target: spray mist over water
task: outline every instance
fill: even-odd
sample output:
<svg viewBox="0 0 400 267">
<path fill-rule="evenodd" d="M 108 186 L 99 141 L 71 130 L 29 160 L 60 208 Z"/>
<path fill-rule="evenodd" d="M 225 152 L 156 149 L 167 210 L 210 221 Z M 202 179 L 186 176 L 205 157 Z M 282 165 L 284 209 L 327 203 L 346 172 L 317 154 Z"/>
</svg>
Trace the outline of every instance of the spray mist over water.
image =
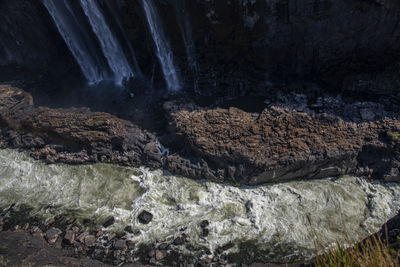
<svg viewBox="0 0 400 267">
<path fill-rule="evenodd" d="M 30 158 L 27 154 L 11 150 L 0 150 L 0 206 L 4 207 L 13 203 L 31 205 L 34 209 L 32 213 L 46 217 L 52 216 L 56 213 L 65 213 L 81 218 L 89 218 L 100 224 L 106 217 L 113 215 L 116 221 L 111 230 L 118 231 L 129 225 L 142 232 L 137 236 L 129 236 L 137 245 L 158 242 L 171 241 L 183 232 L 179 230 L 184 228 L 190 243 L 196 247 L 206 247 L 212 250 L 231 242 L 235 245 L 229 252 L 237 252 L 239 247 L 257 247 L 256 260 L 282 262 L 310 258 L 320 246 L 327 246 L 337 241 L 356 241 L 378 230 L 381 224 L 396 213 L 400 206 L 400 185 L 370 183 L 362 179 L 346 176 L 336 180 L 323 180 L 301 181 L 240 188 L 204 181 L 196 181 L 168 174 L 160 170 L 150 171 L 145 168 L 131 168 L 102 164 L 74 166 L 60 164 L 48 165 Z M 154 216 L 152 221 L 146 225 L 138 223 L 137 216 L 143 210 L 150 211 Z M 201 237 L 199 223 L 206 219 L 210 221 L 208 238 Z M 51 211 L 43 208 L 49 205 L 54 206 Z"/>
</svg>

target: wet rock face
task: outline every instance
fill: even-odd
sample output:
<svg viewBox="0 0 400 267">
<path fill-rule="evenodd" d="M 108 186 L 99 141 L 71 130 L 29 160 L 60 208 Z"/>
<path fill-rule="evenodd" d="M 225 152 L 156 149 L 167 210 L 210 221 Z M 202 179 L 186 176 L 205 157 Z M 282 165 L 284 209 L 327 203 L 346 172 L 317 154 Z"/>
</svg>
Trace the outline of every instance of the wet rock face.
<svg viewBox="0 0 400 267">
<path fill-rule="evenodd" d="M 199 87 L 198 94 L 212 96 L 236 96 L 244 94 L 268 93 L 269 82 L 290 83 L 300 80 L 320 80 L 331 82 L 339 89 L 342 79 L 346 76 L 380 70 L 397 60 L 400 49 L 398 39 L 400 32 L 398 21 L 400 14 L 400 4 L 397 0 L 374 1 L 358 0 L 290 1 L 232 0 L 208 1 L 176 0 L 178 1 L 154 1 L 159 12 L 164 30 L 172 48 L 175 61 L 182 73 L 185 83 L 185 88 L 190 88 L 197 79 Z M 17 0 L 0 0 L 0 66 L 6 66 L 0 74 L 0 78 L 10 79 L 21 73 L 20 69 L 10 69 L 10 66 L 38 70 L 42 73 L 73 73 L 80 77 L 79 69 L 47 12 L 39 1 Z M 136 53 L 140 67 L 147 77 L 155 76 L 155 83 L 160 86 L 165 86 L 160 67 L 154 52 L 153 42 L 140 1 L 116 1 L 115 6 L 120 7 L 119 16 Z M 195 71 L 188 62 L 187 47 L 188 39 L 192 39 L 194 45 L 193 54 L 198 66 Z M 362 90 L 376 92 L 373 88 L 363 86 Z M 116 28 L 114 20 L 110 19 L 109 23 L 112 28 Z M 103 1 L 99 1 L 101 7 L 105 6 Z M 106 7 L 104 13 L 109 16 Z"/>
<path fill-rule="evenodd" d="M 193 162 L 207 162 L 202 164 L 197 164 L 200 174 L 198 178 L 202 176 L 215 179 L 227 179 L 246 184 L 258 184 L 270 181 L 280 181 L 301 178 L 322 178 L 352 173 L 358 173 L 388 180 L 399 179 L 396 171 L 400 167 L 398 144 L 391 136 L 390 132 L 400 132 L 399 120 L 385 119 L 376 122 L 356 123 L 344 121 L 336 116 L 324 114 L 310 114 L 273 106 L 260 113 L 247 113 L 236 108 L 203 110 L 202 109 L 170 111 L 171 120 L 170 125 L 174 136 L 187 144 L 185 149 L 190 152 L 186 161 L 191 163 L 177 165 L 174 156 L 169 158 L 168 162 L 175 171 L 190 176 Z M 193 154 L 202 160 L 196 160 Z"/>
<path fill-rule="evenodd" d="M 66 46 L 58 34 L 56 29 L 53 25 L 49 16 L 39 0 L 32 1 L 26 0 L 0 0 L 0 52 L 0 79 L 11 79 L 27 75 L 21 68 L 27 71 L 49 72 L 54 74 L 58 71 L 75 68 L 75 63 L 70 58 L 68 50 Z"/>
<path fill-rule="evenodd" d="M 17 121 L 19 120 L 33 109 L 33 99 L 31 95 L 20 89 L 13 87 L 9 85 L 0 85 L 0 126 L 12 125 L 17 126 Z"/>
<path fill-rule="evenodd" d="M 83 147 L 89 149 L 95 149 L 99 143 L 110 149 L 114 146 L 122 147 L 123 140 L 127 133 L 126 131 L 125 122 L 107 113 L 97 113 L 91 112 L 87 109 L 52 109 L 45 107 L 39 107 L 32 113 L 25 118 L 22 123 L 24 128 L 45 138 L 49 138 L 53 139 L 60 138 L 63 142 L 67 142 L 78 147 Z"/>
<path fill-rule="evenodd" d="M 200 94 L 206 95 L 229 96 L 248 93 L 266 93 L 267 88 L 257 88 L 259 83 L 265 81 L 280 81 L 291 82 L 306 79 L 333 81 L 337 85 L 343 77 L 353 73 L 366 73 L 383 68 L 396 60 L 400 46 L 396 40 L 400 33 L 400 28 L 397 23 L 400 12 L 400 3 L 394 0 L 382 1 L 338 0 L 311 1 L 241 0 L 204 1 L 180 0 L 178 1 L 156 1 L 158 10 L 164 23 L 166 32 L 181 69 L 187 71 L 184 75 L 188 83 L 196 77 L 188 67 L 181 29 L 182 21 L 187 21 L 191 27 L 196 57 L 200 73 Z M 149 52 L 141 42 L 153 43 L 146 33 L 147 25 L 132 20 L 138 17 L 139 5 L 134 1 L 125 1 L 125 6 L 122 11 L 130 37 L 135 45 L 137 42 L 145 55 Z"/>
</svg>

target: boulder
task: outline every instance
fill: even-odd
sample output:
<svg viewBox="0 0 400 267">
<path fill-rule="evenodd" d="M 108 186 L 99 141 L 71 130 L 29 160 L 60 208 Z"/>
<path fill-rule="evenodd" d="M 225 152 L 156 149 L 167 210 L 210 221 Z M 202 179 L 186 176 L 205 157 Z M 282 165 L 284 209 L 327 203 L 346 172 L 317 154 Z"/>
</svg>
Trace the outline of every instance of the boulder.
<svg viewBox="0 0 400 267">
<path fill-rule="evenodd" d="M 96 242 L 95 236 L 91 235 L 87 235 L 84 239 L 84 243 L 87 247 L 91 247 L 95 246 L 95 240 Z"/>
<path fill-rule="evenodd" d="M 128 248 L 125 240 L 120 239 L 118 240 L 114 243 L 114 248 L 118 250 L 123 251 L 127 250 L 127 248 Z"/>
<path fill-rule="evenodd" d="M 64 235 L 64 240 L 67 244 L 71 245 L 75 242 L 75 238 L 76 236 L 74 232 L 75 231 L 69 230 L 67 230 L 65 236 Z"/>
<path fill-rule="evenodd" d="M 115 220 L 116 219 L 112 216 L 108 218 L 103 222 L 102 226 L 103 224 L 103 227 L 108 227 L 112 225 L 113 223 L 114 225 Z"/>
<path fill-rule="evenodd" d="M 139 222 L 143 224 L 148 224 L 153 219 L 153 215 L 149 212 L 145 210 L 143 211 L 139 214 L 137 218 L 138 218 Z"/>
<path fill-rule="evenodd" d="M 46 231 L 46 238 L 50 245 L 51 244 L 55 244 L 59 236 L 62 232 L 60 229 L 54 227 Z"/>
</svg>

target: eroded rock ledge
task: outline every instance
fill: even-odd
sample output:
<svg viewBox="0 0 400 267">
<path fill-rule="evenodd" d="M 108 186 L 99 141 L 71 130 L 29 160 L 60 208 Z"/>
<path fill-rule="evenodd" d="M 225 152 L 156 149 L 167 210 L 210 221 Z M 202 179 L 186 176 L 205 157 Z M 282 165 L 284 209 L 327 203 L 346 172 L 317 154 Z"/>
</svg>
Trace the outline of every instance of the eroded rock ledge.
<svg viewBox="0 0 400 267">
<path fill-rule="evenodd" d="M 175 138 L 179 139 L 187 145 L 185 149 L 192 158 L 190 162 L 178 156 L 169 156 L 167 164 L 169 169 L 185 175 L 218 179 L 228 178 L 236 182 L 246 184 L 258 184 L 270 181 L 281 181 L 302 178 L 306 179 L 332 177 L 344 174 L 353 174 L 369 176 L 387 181 L 399 180 L 400 154 L 400 144 L 398 134 L 400 130 L 400 121 L 393 119 L 385 118 L 380 121 L 360 123 L 347 122 L 335 116 L 326 114 L 312 114 L 291 110 L 276 106 L 265 109 L 261 114 L 247 113 L 236 108 L 211 110 L 188 107 L 178 107 L 167 103 L 165 107 L 170 115 L 170 129 Z M 202 169 L 200 161 L 209 166 L 207 173 L 196 171 Z M 189 168 L 182 168 L 184 161 Z"/>
<path fill-rule="evenodd" d="M 35 108 L 31 96 L 22 90 L 8 85 L 0 85 L 0 120 L 2 128 L 0 143 L 2 147 L 22 148 L 31 150 L 31 156 L 38 159 L 42 159 L 50 163 L 58 162 L 71 163 L 88 163 L 101 162 L 114 163 L 132 166 L 146 165 L 153 168 L 162 168 L 162 158 L 160 145 L 155 136 L 140 129 L 135 125 L 107 113 L 99 112 L 92 112 L 88 109 L 84 108 L 53 109 L 45 107 Z"/>
<path fill-rule="evenodd" d="M 357 123 L 342 120 L 340 117 L 324 113 L 314 114 L 272 105 L 261 113 L 248 113 L 236 108 L 224 109 L 204 109 L 188 105 L 179 105 L 168 101 L 164 106 L 169 122 L 168 144 L 173 144 L 177 153 L 167 156 L 163 155 L 161 146 L 155 135 L 142 130 L 130 122 L 118 118 L 107 113 L 93 112 L 84 108 L 53 109 L 45 107 L 34 107 L 32 97 L 22 90 L 8 85 L 0 85 L 0 124 L 1 128 L 0 143 L 1 147 L 29 149 L 32 157 L 51 163 L 58 162 L 81 164 L 86 163 L 103 162 L 134 166 L 144 165 L 153 168 L 165 168 L 174 173 L 194 178 L 203 178 L 229 181 L 242 184 L 259 184 L 272 181 L 282 181 L 302 178 L 307 179 L 337 176 L 343 174 L 356 174 L 386 181 L 400 181 L 400 121 L 395 118 L 385 118 L 374 121 Z"/>
</svg>

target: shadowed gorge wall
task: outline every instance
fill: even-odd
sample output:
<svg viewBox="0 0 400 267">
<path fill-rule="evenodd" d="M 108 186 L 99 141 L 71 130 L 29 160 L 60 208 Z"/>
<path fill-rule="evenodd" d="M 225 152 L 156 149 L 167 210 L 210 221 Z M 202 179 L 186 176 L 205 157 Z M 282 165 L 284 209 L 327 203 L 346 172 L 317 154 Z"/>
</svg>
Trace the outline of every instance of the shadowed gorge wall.
<svg viewBox="0 0 400 267">
<path fill-rule="evenodd" d="M 177 68 L 181 70 L 185 88 L 193 88 L 195 80 L 198 84 L 200 94 L 218 96 L 267 93 L 269 83 L 277 81 L 287 83 L 305 80 L 330 82 L 340 86 L 342 80 L 345 76 L 381 70 L 397 60 L 400 47 L 399 36 L 400 2 L 393 0 L 339 0 L 335 1 L 325 0 L 292 0 L 182 0 L 172 1 L 154 1 L 166 36 L 169 41 Z M 39 1 L 15 0 L 0 0 L 0 65 L 4 66 L 12 64 L 33 69 L 45 69 L 49 61 L 55 66 L 69 67 L 76 70 L 77 67 L 46 11 Z M 119 1 L 115 2 L 120 19 L 137 57 L 138 64 L 147 78 L 159 86 L 165 86 L 162 71 L 156 55 L 154 43 L 146 19 L 146 15 L 139 1 Z M 98 0 L 99 5 L 105 10 L 105 0 Z M 193 69 L 193 57 L 197 67 Z M 188 44 L 193 46 L 188 50 Z"/>
<path fill-rule="evenodd" d="M 29 71 L 33 71 L 43 74 L 49 72 L 53 75 L 61 72 L 64 73 L 76 69 L 77 67 L 66 46 L 59 35 L 46 10 L 39 1 L 17 0 L 0 0 L 0 73 L 2 80 L 12 79 L 29 75 Z M 79 76 L 79 72 L 74 72 Z"/>
</svg>

